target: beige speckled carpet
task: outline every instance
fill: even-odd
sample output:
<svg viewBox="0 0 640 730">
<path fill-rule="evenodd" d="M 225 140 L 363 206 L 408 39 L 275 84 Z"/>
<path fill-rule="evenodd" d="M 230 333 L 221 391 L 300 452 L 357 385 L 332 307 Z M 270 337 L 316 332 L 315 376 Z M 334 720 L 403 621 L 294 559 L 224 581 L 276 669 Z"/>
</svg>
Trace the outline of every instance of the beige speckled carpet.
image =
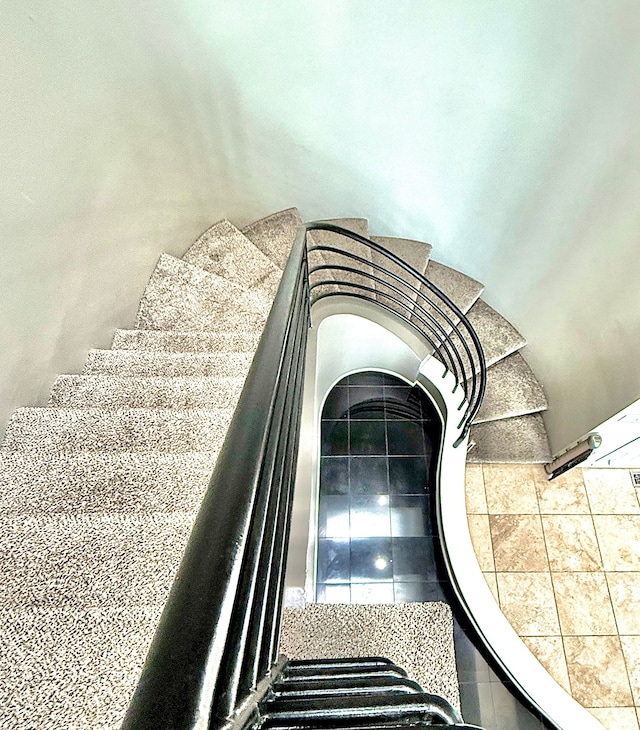
<svg viewBox="0 0 640 730">
<path fill-rule="evenodd" d="M 454 654 L 452 613 L 448 605 L 441 602 L 363 605 L 309 604 L 303 609 L 285 608 L 282 628 L 281 651 L 292 659 L 330 658 L 368 656 L 382 656 L 387 657 L 406 670 L 409 677 L 415 680 L 427 691 L 444 697 L 456 708 L 460 709 L 459 688 Z"/>
</svg>

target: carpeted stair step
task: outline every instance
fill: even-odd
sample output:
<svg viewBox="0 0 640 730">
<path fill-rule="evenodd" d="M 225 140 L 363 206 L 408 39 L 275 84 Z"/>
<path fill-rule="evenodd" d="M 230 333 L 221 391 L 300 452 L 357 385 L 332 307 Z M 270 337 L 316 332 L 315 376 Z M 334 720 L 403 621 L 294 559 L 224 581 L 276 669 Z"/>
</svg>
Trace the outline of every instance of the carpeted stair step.
<svg viewBox="0 0 640 730">
<path fill-rule="evenodd" d="M 155 376 L 170 377 L 245 377 L 253 357 L 253 353 L 180 353 L 152 351 L 94 350 L 89 351 L 82 375 L 115 375 L 133 377 L 151 377 Z"/>
<path fill-rule="evenodd" d="M 278 267 L 238 229 L 226 219 L 215 224 L 201 235 L 182 257 L 184 261 L 225 278 L 246 289 L 255 290 L 264 294 L 271 299 L 275 296 L 283 271 Z"/>
<path fill-rule="evenodd" d="M 86 608 L 68 606 L 54 607 L 30 606 L 19 608 L 0 607 L 0 634 L 3 638 L 3 650 L 0 656 L 0 727 L 10 729 L 44 728 L 105 729 L 114 730 L 120 727 L 126 708 L 137 682 L 162 609 L 160 605 L 116 606 L 103 606 L 99 604 Z"/>
<path fill-rule="evenodd" d="M 250 326 L 259 317 L 265 321 L 271 306 L 271 301 L 261 293 L 247 291 L 235 284 L 167 254 L 162 254 L 141 299 L 135 325 L 136 329 L 165 329 L 188 330 L 229 329 L 224 317 L 225 313 L 246 314 Z"/>
<path fill-rule="evenodd" d="M 22 408 L 15 411 L 8 423 L 2 448 L 4 452 L 21 451 L 34 453 L 48 451 L 60 452 L 87 451 L 151 451 L 181 453 L 193 451 L 215 451 L 220 448 L 234 409 L 191 409 L 187 410 L 165 409 L 94 409 Z"/>
<path fill-rule="evenodd" d="M 427 691 L 443 696 L 456 708 L 460 708 L 460 701 L 453 635 L 453 621 L 450 606 L 442 602 L 404 603 L 371 605 L 308 604 L 302 609 L 284 609 L 280 650 L 291 659 L 303 659 L 378 656 L 385 656 L 400 666 Z"/>
<path fill-rule="evenodd" d="M 526 344 L 526 340 L 516 329 L 513 325 L 482 299 L 478 299 L 467 313 L 467 318 L 479 337 L 485 356 L 487 367 L 491 366 L 502 359 L 523 348 Z M 471 338 L 462 330 L 463 337 L 473 354 L 474 350 L 471 346 Z M 455 344 L 459 349 L 461 348 L 460 339 L 457 335 L 451 334 Z M 474 356 L 475 369 L 479 373 L 479 365 L 477 360 Z"/>
<path fill-rule="evenodd" d="M 386 248 L 420 273 L 425 274 L 429 261 L 432 248 L 431 244 L 408 239 L 372 236 L 371 240 Z M 393 263 L 382 254 L 372 251 L 371 256 L 372 262 L 382 266 L 420 289 L 420 285 L 417 281 L 407 278 L 407 274 L 402 268 Z M 375 275 L 406 291 L 410 299 L 415 302 L 418 294 L 406 288 L 390 277 L 386 277 L 383 273 L 374 270 Z M 377 294 L 376 299 L 380 302 L 407 314 L 406 310 L 399 307 L 381 294 Z M 374 288 L 384 291 L 383 285 L 377 283 Z M 391 290 L 390 295 L 398 296 Z"/>
<path fill-rule="evenodd" d="M 258 220 L 241 229 L 242 233 L 266 256 L 280 269 L 284 269 L 300 225 L 303 223 L 297 208 L 290 208 L 275 213 Z"/>
<path fill-rule="evenodd" d="M 329 231 L 315 230 L 309 233 L 311 244 L 332 246 L 343 249 L 371 262 L 371 248 L 346 237 Z M 309 255 L 309 265 L 312 269 L 315 265 L 330 264 L 349 266 L 357 269 L 361 269 L 369 274 L 373 273 L 372 267 L 359 263 L 339 254 L 325 251 L 313 252 Z M 352 282 L 373 286 L 373 282 L 362 277 L 348 272 L 328 270 L 323 270 L 311 276 L 311 283 L 329 278 L 336 278 L 343 281 Z M 342 218 L 323 221 L 336 225 L 364 236 L 368 236 L 368 223 L 367 219 L 351 218 Z M 318 289 L 317 293 L 328 291 L 337 291 L 339 287 L 335 286 L 326 286 Z M 359 291 L 351 287 L 345 287 L 344 290 L 348 293 L 356 293 Z"/>
<path fill-rule="evenodd" d="M 473 423 L 479 423 L 529 414 L 547 410 L 548 404 L 541 385 L 533 372 L 520 353 L 516 352 L 501 360 L 487 369 L 487 382 L 485 396 L 481 407 Z"/>
<path fill-rule="evenodd" d="M 112 350 L 140 350 L 174 352 L 254 352 L 260 340 L 262 333 L 262 324 L 253 331 L 237 331 L 247 326 L 246 318 L 239 316 L 237 329 L 229 331 L 186 331 L 182 332 L 170 330 L 136 330 L 116 329 L 112 343 Z M 262 316 L 259 323 L 263 323 Z"/>
<path fill-rule="evenodd" d="M 14 451 L 0 453 L 0 514 L 27 515 L 37 513 L 50 515 L 59 512 L 71 514 L 105 513 L 115 511 L 121 513 L 144 514 L 156 512 L 191 512 L 198 509 L 212 473 L 217 453 L 213 451 L 181 454 L 140 452 L 99 452 L 79 451 L 64 454 L 47 452 L 40 453 Z"/>
<path fill-rule="evenodd" d="M 546 432 L 542 418 L 538 413 L 474 425 L 470 430 L 470 440 L 474 441 L 475 445 L 468 455 L 468 461 L 474 463 L 548 463 L 551 458 Z"/>
<path fill-rule="evenodd" d="M 465 314 L 478 299 L 484 290 L 484 285 L 461 272 L 439 263 L 431 259 L 428 264 L 425 277 L 437 287 Z M 459 320 L 447 306 L 443 304 L 439 298 L 435 297 L 426 287 L 422 287 L 420 292 L 430 300 L 434 301 L 455 324 Z M 451 332 L 452 328 L 445 318 L 440 315 L 421 299 L 423 305 L 434 317 L 447 333 Z M 415 320 L 419 326 L 423 326 L 419 321 Z M 433 335 L 437 336 L 440 340 L 441 335 Z"/>
<path fill-rule="evenodd" d="M 114 375 L 62 375 L 57 378 L 53 385 L 49 402 L 49 406 L 61 408 L 168 408 L 180 409 L 235 408 L 244 383 L 244 377 L 125 377 Z"/>
<path fill-rule="evenodd" d="M 0 585 L 0 606 L 65 605 L 80 607 L 101 606 L 164 604 L 187 541 L 196 513 L 175 513 L 124 514 L 70 514 L 0 516 L 0 554 L 2 558 L 4 575 Z"/>
</svg>

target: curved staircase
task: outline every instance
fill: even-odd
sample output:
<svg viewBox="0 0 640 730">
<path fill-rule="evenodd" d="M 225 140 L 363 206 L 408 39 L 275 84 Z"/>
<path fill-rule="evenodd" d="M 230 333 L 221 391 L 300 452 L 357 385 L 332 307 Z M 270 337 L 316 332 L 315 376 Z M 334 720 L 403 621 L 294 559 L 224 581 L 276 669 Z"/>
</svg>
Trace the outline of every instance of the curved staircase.
<svg viewBox="0 0 640 730">
<path fill-rule="evenodd" d="M 4 643 L 0 664 L 0 727 L 21 728 L 117 727 L 134 686 L 255 350 L 301 217 L 294 208 L 266 217 L 240 231 L 227 221 L 220 221 L 202 235 L 180 259 L 162 253 L 142 297 L 134 330 L 116 330 L 111 350 L 91 350 L 81 375 L 62 375 L 54 382 L 48 407 L 19 409 L 11 416 L 0 453 L 0 548 L 5 572 L 1 587 L 0 630 Z M 475 444 L 468 459 L 481 462 L 547 462 L 550 456 L 541 415 L 547 404 L 542 389 L 520 352 L 526 341 L 506 320 L 481 299 L 482 284 L 431 259 L 430 245 L 401 238 L 373 238 L 425 274 L 467 313 L 482 341 L 489 366 L 487 393 L 470 435 Z M 365 220 L 353 219 L 333 221 L 367 236 Z M 334 233 L 315 231 L 314 242 L 330 241 Z"/>
</svg>

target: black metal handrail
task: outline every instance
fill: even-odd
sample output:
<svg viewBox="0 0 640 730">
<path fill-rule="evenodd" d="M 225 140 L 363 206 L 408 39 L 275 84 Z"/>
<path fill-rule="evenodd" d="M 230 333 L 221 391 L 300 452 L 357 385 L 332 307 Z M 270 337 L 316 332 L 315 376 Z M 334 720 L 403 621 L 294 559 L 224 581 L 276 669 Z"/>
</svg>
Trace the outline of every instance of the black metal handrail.
<svg viewBox="0 0 640 730">
<path fill-rule="evenodd" d="M 330 260 L 311 267 L 309 271 L 312 304 L 329 297 L 345 296 L 371 302 L 400 318 L 406 324 L 418 331 L 444 365 L 444 378 L 450 371 L 454 378 L 454 393 L 460 386 L 465 394 L 458 409 L 464 411 L 457 427 L 462 431 L 455 445 L 461 444 L 466 436 L 481 405 L 486 388 L 486 359 L 478 336 L 465 314 L 450 298 L 422 274 L 386 248 L 357 233 L 328 222 L 316 221 L 305 225 L 305 232 L 326 231 L 350 239 L 375 252 L 402 270 L 402 277 L 379 263 L 334 245 L 307 243 L 308 253 L 336 255 L 349 262 L 360 264 L 360 268 Z M 336 272 L 356 277 L 356 281 L 337 277 Z M 313 275 L 323 273 L 323 278 L 319 280 Z M 374 274 L 372 270 L 382 273 L 384 277 Z M 327 272 L 335 272 L 328 278 Z"/>
<path fill-rule="evenodd" d="M 233 712 L 245 706 L 271 672 L 277 659 L 285 568 L 302 399 L 305 348 L 310 315 L 307 259 L 303 229 L 294 244 L 262 336 L 198 515 L 134 694 L 124 719 L 123 730 L 190 730 L 223 727 Z"/>
</svg>

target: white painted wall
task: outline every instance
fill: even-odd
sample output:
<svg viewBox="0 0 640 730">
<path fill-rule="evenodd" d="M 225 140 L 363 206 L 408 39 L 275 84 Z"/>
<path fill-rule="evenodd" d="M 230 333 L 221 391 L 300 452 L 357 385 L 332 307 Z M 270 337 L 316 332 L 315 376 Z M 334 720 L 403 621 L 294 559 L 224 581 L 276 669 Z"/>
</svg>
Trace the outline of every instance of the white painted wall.
<svg viewBox="0 0 640 730">
<path fill-rule="evenodd" d="M 5 407 L 41 397 L 54 371 L 79 366 L 82 347 L 106 343 L 108 329 L 132 317 L 136 300 L 160 248 L 181 251 L 200 228 L 223 213 L 243 221 L 293 203 L 308 217 L 367 215 L 375 233 L 420 237 L 435 244 L 435 257 L 487 283 L 486 299 L 514 322 L 531 341 L 526 356 L 544 382 L 552 406 L 547 419 L 554 449 L 561 448 L 639 397 L 640 300 L 635 282 L 640 265 L 640 15 L 633 0 L 542 2 L 333 0 L 329 2 L 161 0 L 145 5 L 112 0 L 96 5 L 59 2 L 20 3 L 10 0 L 2 8 L 0 145 L 4 171 L 0 184 L 2 252 L 2 395 Z"/>
</svg>

